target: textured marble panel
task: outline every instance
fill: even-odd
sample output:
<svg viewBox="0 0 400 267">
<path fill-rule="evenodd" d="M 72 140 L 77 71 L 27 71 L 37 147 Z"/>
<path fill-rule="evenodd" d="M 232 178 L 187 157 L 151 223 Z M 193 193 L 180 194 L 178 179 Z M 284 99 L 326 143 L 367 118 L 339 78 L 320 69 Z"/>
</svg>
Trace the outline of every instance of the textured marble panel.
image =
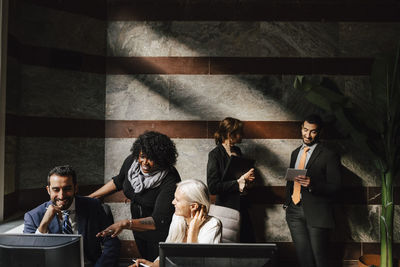
<svg viewBox="0 0 400 267">
<path fill-rule="evenodd" d="M 231 116 L 239 118 L 243 120 L 290 120 L 296 117 L 281 104 L 282 94 L 286 88 L 278 88 L 283 85 L 279 78 L 275 76 L 235 76 L 231 75 L 201 76 L 189 76 L 177 75 L 174 77 L 170 77 L 170 85 L 171 89 L 170 100 L 171 104 L 170 111 L 170 118 L 179 118 L 183 112 L 188 119 L 196 119 L 219 120 L 227 116 Z"/>
<path fill-rule="evenodd" d="M 65 138 L 20 138 L 19 144 L 18 165 L 18 189 L 24 189 L 39 188 L 46 185 L 47 173 L 55 166 L 68 164 L 73 166 L 77 173 L 78 179 L 78 183 L 82 185 L 99 184 L 103 184 L 104 170 L 104 139 Z"/>
<path fill-rule="evenodd" d="M 395 49 L 398 43 L 398 36 L 400 36 L 400 23 L 374 23 L 358 22 L 360 23 L 352 22 L 339 23 L 339 42 L 340 52 L 339 56 L 348 57 L 373 57 L 383 52 L 388 52 Z"/>
<path fill-rule="evenodd" d="M 207 167 L 208 153 L 214 146 L 214 141 L 211 139 L 174 139 L 179 155 L 176 167 L 180 174 L 182 180 L 191 179 L 197 179 L 202 181 L 207 185 L 207 178 L 206 171 Z"/>
<path fill-rule="evenodd" d="M 294 76 L 239 75 L 113 75 L 107 75 L 106 107 L 106 119 L 113 119 L 136 120 L 146 119 L 163 120 L 167 119 L 174 120 L 219 120 L 224 117 L 229 116 L 237 117 L 243 120 L 293 120 L 300 119 L 305 115 L 315 112 L 320 113 L 316 107 L 308 102 L 304 97 L 304 93 L 293 88 Z M 337 86 L 358 103 L 362 104 L 363 93 L 368 85 L 368 78 L 360 78 L 351 76 L 335 77 L 329 77 Z"/>
<path fill-rule="evenodd" d="M 130 210 L 130 204 L 120 203 L 106 203 L 110 206 L 112 214 L 113 214 L 114 222 L 118 222 L 118 221 L 132 218 Z M 132 231 L 128 230 L 123 230 L 117 237 L 121 240 L 134 240 L 134 237 Z"/>
<path fill-rule="evenodd" d="M 302 120 L 306 115 L 314 113 L 321 114 L 321 110 L 314 105 L 309 102 L 305 97 L 304 92 L 293 88 L 293 84 L 295 79 L 295 75 L 284 75 L 281 79 L 273 83 L 275 88 L 280 88 L 282 91 L 282 99 L 277 101 L 286 108 L 286 112 L 290 112 L 290 114 L 294 114 L 291 116 L 297 120 Z M 284 120 L 291 120 L 288 118 Z M 342 79 L 339 76 L 338 79 Z M 279 116 L 276 120 L 278 120 Z"/>
<path fill-rule="evenodd" d="M 283 76 L 243 75 L 234 76 L 227 75 L 107 75 L 106 106 L 106 119 L 127 120 L 219 120 L 227 116 L 231 116 L 246 120 L 295 120 L 317 110 L 304 99 L 303 93 L 293 89 L 294 76 Z"/>
<path fill-rule="evenodd" d="M 206 168 L 208 153 L 214 146 L 213 140 L 209 139 L 173 139 L 176 145 L 179 154 L 176 166 L 175 166 L 180 174 L 182 180 L 189 179 L 197 179 L 206 183 Z M 118 174 L 124 160 L 130 153 L 130 149 L 135 139 L 107 138 L 105 142 L 105 175 L 104 179 L 106 183 L 108 181 L 114 176 Z"/>
<path fill-rule="evenodd" d="M 353 206 L 337 206 L 335 210 L 336 228 L 332 231 L 330 240 L 334 242 L 379 242 L 379 223 L 380 205 L 355 205 Z M 257 242 L 290 242 L 292 241 L 285 217 L 285 212 L 281 205 L 256 205 L 252 204 L 250 211 L 251 218 L 256 234 Z M 399 230 L 400 224 L 399 215 L 400 209 L 397 205 L 395 208 L 394 233 L 394 242 L 398 243 L 400 240 Z"/>
<path fill-rule="evenodd" d="M 169 87 L 168 76 L 164 75 L 139 75 L 135 76 L 119 75 L 108 75 L 106 79 L 106 119 L 126 120 L 133 119 L 151 120 L 160 119 L 169 119 Z"/>
<path fill-rule="evenodd" d="M 7 56 L 7 63 L 6 92 L 6 113 L 11 114 L 18 114 L 18 110 L 20 99 L 20 89 L 21 83 L 20 70 L 21 66 L 17 59 Z"/>
<path fill-rule="evenodd" d="M 381 186 L 381 180 L 379 172 L 376 168 L 372 160 L 364 153 L 350 141 L 343 141 L 338 143 L 341 148 L 341 160 L 343 165 L 347 170 L 356 175 L 357 176 L 351 176 L 351 180 L 344 180 L 343 183 L 349 185 L 377 186 Z"/>
<path fill-rule="evenodd" d="M 333 22 L 261 22 L 261 31 L 259 37 L 253 42 L 258 42 L 262 44 L 263 48 L 268 47 L 272 50 L 268 56 L 301 57 L 332 57 L 337 56 L 339 34 L 338 33 L 338 24 Z M 257 50 L 254 50 L 255 54 L 259 47 L 253 47 Z"/>
<path fill-rule="evenodd" d="M 100 55 L 105 55 L 106 51 L 106 21 L 96 19 L 82 15 L 75 14 L 54 9 L 43 7 L 28 3 L 22 1 L 18 19 L 20 24 L 18 36 L 19 40 L 24 44 L 36 46 L 63 49 L 91 54 Z"/>
<path fill-rule="evenodd" d="M 340 241 L 369 242 L 379 242 L 379 225 L 380 205 L 354 205 L 352 206 L 337 206 L 335 210 L 336 228 L 332 236 L 333 240 Z"/>
<path fill-rule="evenodd" d="M 256 164 L 255 166 L 260 179 L 258 183 L 264 185 L 283 186 L 287 184 L 284 178 L 286 170 L 290 163 L 290 156 L 292 151 L 301 144 L 301 140 L 268 140 L 263 139 L 259 140 L 246 140 L 241 147 L 243 148 L 242 151 L 245 156 L 256 159 Z"/>
<path fill-rule="evenodd" d="M 290 161 L 290 155 L 293 150 L 301 144 L 301 140 L 265 139 L 258 139 L 256 140 L 244 139 L 240 146 L 244 155 L 245 156 L 256 159 L 256 166 L 260 185 L 275 186 L 284 186 L 286 183 L 283 178 Z M 215 147 L 213 139 L 172 139 L 176 144 L 179 155 L 176 167 L 180 174 L 182 179 L 195 178 L 206 182 L 206 168 L 208 157 L 208 152 Z M 350 149 L 347 145 L 340 141 L 330 141 L 325 144 L 341 155 L 341 162 L 347 173 L 344 173 L 342 183 L 346 186 L 378 186 L 380 183 L 379 177 L 369 161 L 358 151 L 354 148 Z M 130 149 L 135 139 L 123 138 L 107 138 L 105 141 L 105 165 L 104 182 L 108 181 L 119 172 L 121 166 L 124 160 L 130 153 Z"/>
<path fill-rule="evenodd" d="M 259 185 L 282 186 L 286 184 L 283 178 L 289 163 L 291 151 L 301 144 L 300 140 L 265 140 L 267 139 L 254 140 L 244 139 L 240 146 L 244 155 L 256 159 L 256 167 L 258 171 Z M 182 179 L 189 179 L 193 178 L 201 180 L 206 183 L 206 168 L 208 157 L 208 152 L 212 150 L 215 146 L 213 139 L 173 139 L 177 147 L 179 155 L 177 162 L 176 167 L 180 174 Z M 129 155 L 129 151 L 135 139 L 127 139 L 107 138 L 105 144 L 105 173 L 104 180 L 106 182 L 118 173 L 121 166 L 125 158 Z"/>
<path fill-rule="evenodd" d="M 21 69 L 21 88 L 20 111 L 21 115 L 52 117 L 74 118 L 85 119 L 104 119 L 105 105 L 105 76 L 103 75 L 52 69 L 42 67 L 23 65 Z"/>
<path fill-rule="evenodd" d="M 4 163 L 4 194 L 6 195 L 15 191 L 15 185 L 17 166 L 17 153 L 18 138 L 14 136 L 5 136 L 5 140 Z"/>
<path fill-rule="evenodd" d="M 178 21 L 166 22 L 150 22 L 117 21 L 108 23 L 107 36 L 107 54 L 113 56 L 218 56 L 285 57 L 330 57 L 336 55 L 338 48 L 338 28 L 337 23 L 279 22 L 235 22 L 231 21 L 223 22 Z"/>
<path fill-rule="evenodd" d="M 380 177 L 379 173 L 376 169 L 374 164 L 362 150 L 352 141 L 348 140 L 349 141 L 342 141 L 338 142 L 338 149 L 341 152 L 343 165 L 351 172 L 363 178 L 358 179 L 354 176 L 352 180 L 343 181 L 345 184 L 371 186 L 380 186 Z M 330 76 L 329 79 L 334 82 L 339 89 L 354 103 L 360 107 L 372 107 L 373 105 L 371 101 L 372 96 L 370 90 L 369 76 L 357 77 L 359 76 L 346 76 L 338 77 Z M 339 124 L 337 126 L 339 131 L 345 134 L 348 132 Z"/>
<path fill-rule="evenodd" d="M 252 205 L 250 210 L 250 214 L 253 225 L 255 232 L 257 242 L 290 242 L 292 241 L 289 229 L 286 222 L 285 217 L 285 212 L 282 207 L 282 205 Z"/>
<path fill-rule="evenodd" d="M 344 87 L 341 88 L 344 89 L 344 93 L 353 101 L 358 105 L 362 107 L 367 105 L 371 105 L 372 96 L 370 80 L 370 76 L 362 76 L 358 77 L 352 76 L 345 76 L 344 79 Z"/>
<path fill-rule="evenodd" d="M 400 243 L 400 207 L 399 205 L 395 205 L 394 224 L 394 236 L 393 238 L 394 242 L 399 243 Z"/>
<path fill-rule="evenodd" d="M 130 150 L 135 139 L 113 138 L 105 138 L 105 154 L 104 183 L 108 182 L 110 179 L 118 174 L 123 163 L 127 156 L 131 153 Z"/>
</svg>

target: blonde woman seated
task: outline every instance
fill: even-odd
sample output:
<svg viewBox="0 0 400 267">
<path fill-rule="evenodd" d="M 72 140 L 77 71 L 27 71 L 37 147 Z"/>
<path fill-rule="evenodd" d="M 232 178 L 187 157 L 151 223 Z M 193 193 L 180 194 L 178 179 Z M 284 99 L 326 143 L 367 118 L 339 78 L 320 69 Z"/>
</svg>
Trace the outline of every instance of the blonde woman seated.
<svg viewBox="0 0 400 267">
<path fill-rule="evenodd" d="M 219 243 L 221 239 L 222 228 L 221 223 L 217 218 L 207 215 L 210 207 L 209 191 L 205 184 L 198 180 L 186 180 L 178 183 L 175 193 L 175 197 L 172 203 L 176 209 L 169 229 L 169 233 L 166 242 L 175 243 Z M 137 266 L 141 263 L 151 266 L 159 266 L 158 258 L 153 262 L 143 259 L 138 259 L 135 265 L 130 266 Z"/>
</svg>

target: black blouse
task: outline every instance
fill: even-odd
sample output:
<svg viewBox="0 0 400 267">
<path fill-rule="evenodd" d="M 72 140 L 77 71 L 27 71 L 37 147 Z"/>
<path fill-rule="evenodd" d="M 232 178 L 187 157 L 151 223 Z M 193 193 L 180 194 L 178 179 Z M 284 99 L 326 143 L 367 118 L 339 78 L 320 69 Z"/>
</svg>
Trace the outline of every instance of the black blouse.
<svg viewBox="0 0 400 267">
<path fill-rule="evenodd" d="M 225 180 L 222 180 L 223 174 L 228 163 L 230 157 L 223 146 L 219 143 L 213 150 L 209 152 L 208 156 L 207 171 L 207 181 L 210 193 L 216 195 L 216 204 L 219 205 L 232 208 L 239 210 L 240 206 L 240 194 L 239 187 L 238 183 L 234 177 L 226 177 Z M 238 156 L 242 155 L 239 147 L 234 146 L 232 149 Z"/>
<path fill-rule="evenodd" d="M 135 193 L 128 179 L 128 172 L 134 160 L 132 155 L 129 155 L 125 160 L 118 175 L 112 178 L 118 190 L 122 189 L 126 197 L 131 200 L 131 208 L 132 218 L 137 219 L 147 217 L 153 217 L 157 231 L 168 232 L 169 227 L 174 211 L 174 207 L 172 204 L 177 183 L 181 181 L 179 174 L 173 166 L 160 185 L 151 189 L 145 189 L 139 193 Z M 137 234 L 142 234 L 138 232 Z"/>
</svg>

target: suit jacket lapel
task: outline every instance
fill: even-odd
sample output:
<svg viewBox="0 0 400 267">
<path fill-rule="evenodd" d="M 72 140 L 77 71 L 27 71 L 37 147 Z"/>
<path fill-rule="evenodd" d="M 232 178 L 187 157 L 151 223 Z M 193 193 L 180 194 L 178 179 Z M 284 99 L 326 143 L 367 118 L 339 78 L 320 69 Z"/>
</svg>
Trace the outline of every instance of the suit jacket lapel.
<svg viewBox="0 0 400 267">
<path fill-rule="evenodd" d="M 322 151 L 323 149 L 321 144 L 318 144 L 314 151 L 313 152 L 309 160 L 306 165 L 306 169 L 309 169 L 315 160 L 319 155 Z"/>
<path fill-rule="evenodd" d="M 296 160 L 300 149 L 301 147 L 302 146 L 298 147 L 299 148 L 295 149 L 291 156 L 290 167 L 293 168 L 295 167 Z"/>
<path fill-rule="evenodd" d="M 83 205 L 81 201 L 80 197 L 76 196 L 75 199 L 76 220 L 78 227 L 78 233 L 84 235 L 84 232 L 86 228 L 87 216 L 86 218 L 85 209 L 81 206 Z"/>
</svg>

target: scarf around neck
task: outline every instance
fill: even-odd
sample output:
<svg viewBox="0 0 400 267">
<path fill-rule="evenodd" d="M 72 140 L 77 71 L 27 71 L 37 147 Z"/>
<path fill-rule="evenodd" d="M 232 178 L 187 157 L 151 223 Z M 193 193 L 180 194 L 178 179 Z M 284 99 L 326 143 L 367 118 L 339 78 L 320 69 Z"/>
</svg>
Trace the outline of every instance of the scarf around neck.
<svg viewBox="0 0 400 267">
<path fill-rule="evenodd" d="M 135 193 L 139 193 L 143 191 L 145 189 L 154 188 L 160 185 L 162 181 L 166 176 L 168 174 L 168 170 L 167 169 L 163 170 L 159 170 L 151 173 L 142 173 L 140 165 L 137 160 L 134 160 L 128 172 L 128 179 Z"/>
</svg>

